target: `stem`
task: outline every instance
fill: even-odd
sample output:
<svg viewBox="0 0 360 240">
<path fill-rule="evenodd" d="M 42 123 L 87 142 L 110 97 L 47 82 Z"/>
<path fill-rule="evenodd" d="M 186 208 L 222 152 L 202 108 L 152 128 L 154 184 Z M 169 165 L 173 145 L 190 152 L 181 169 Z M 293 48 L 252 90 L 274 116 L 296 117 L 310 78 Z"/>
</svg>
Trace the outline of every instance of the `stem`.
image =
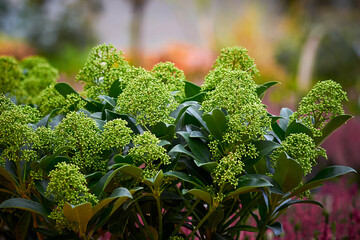
<svg viewBox="0 0 360 240">
<path fill-rule="evenodd" d="M 151 240 L 154 240 L 150 230 L 149 229 L 147 222 L 138 203 L 139 202 L 135 202 L 135 206 L 143 222 L 145 228 L 147 232 L 147 233 Z M 137 217 L 136 215 L 135 217 Z"/>
<path fill-rule="evenodd" d="M 162 220 L 162 209 L 160 200 L 160 196 L 155 196 L 156 201 L 157 205 L 158 214 L 159 234 L 159 240 L 162 240 L 163 227 Z"/>
<path fill-rule="evenodd" d="M 200 201 L 200 199 L 197 199 L 185 215 L 176 227 L 172 233 L 170 237 L 170 238 L 175 236 L 175 235 L 179 230 L 183 224 L 186 220 L 197 205 Z"/>
<path fill-rule="evenodd" d="M 195 229 L 186 237 L 186 240 L 189 240 L 196 232 L 202 225 L 213 212 L 214 211 L 210 205 L 209 209 L 210 207 L 209 211 L 197 225 Z"/>
</svg>

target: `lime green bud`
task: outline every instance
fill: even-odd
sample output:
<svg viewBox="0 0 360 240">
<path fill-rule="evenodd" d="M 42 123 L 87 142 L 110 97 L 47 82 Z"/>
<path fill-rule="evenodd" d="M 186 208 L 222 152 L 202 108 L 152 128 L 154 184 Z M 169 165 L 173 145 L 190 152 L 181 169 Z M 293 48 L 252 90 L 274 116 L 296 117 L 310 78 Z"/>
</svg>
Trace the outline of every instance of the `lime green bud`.
<svg viewBox="0 0 360 240">
<path fill-rule="evenodd" d="M 55 169 L 50 172 L 49 176 L 50 180 L 46 190 L 46 194 L 53 196 L 55 204 L 57 202 L 57 208 L 52 211 L 49 217 L 56 220 L 56 228 L 60 231 L 64 229 L 68 229 L 78 231 L 78 227 L 76 224 L 68 222 L 64 215 L 62 210 L 65 203 L 69 203 L 75 205 L 88 202 L 94 205 L 98 203 L 98 200 L 95 195 L 89 193 L 89 191 L 85 177 L 80 171 L 79 167 L 75 165 L 62 162 L 57 164 Z"/>
<path fill-rule="evenodd" d="M 59 74 L 58 70 L 53 67 L 43 58 L 35 56 L 36 57 L 31 57 L 27 58 L 22 61 L 21 66 L 23 70 L 24 78 L 21 84 L 24 96 L 21 96 L 20 99 L 22 99 L 24 103 L 38 103 L 38 97 L 39 93 L 49 86 L 55 83 L 58 78 L 59 78 Z"/>
<path fill-rule="evenodd" d="M 22 80 L 23 76 L 21 72 L 21 70 L 15 58 L 11 57 L 7 57 L 3 56 L 5 57 L 0 57 L 0 93 L 11 93 L 18 88 L 21 80 Z"/>
<path fill-rule="evenodd" d="M 104 44 L 93 48 L 87 60 L 83 69 L 79 73 L 76 78 L 78 82 L 79 81 L 86 83 L 84 90 L 86 91 L 89 98 L 97 99 L 99 95 L 107 95 L 109 91 L 111 86 L 114 81 L 118 80 L 124 84 L 128 81 L 122 77 L 123 72 L 126 72 L 126 69 L 129 68 L 129 64 L 124 60 L 123 54 L 121 51 L 117 51 L 115 47 L 111 44 L 108 45 Z"/>
<path fill-rule="evenodd" d="M 56 143 L 58 147 L 64 146 L 68 146 L 72 147 L 75 151 L 73 156 L 71 156 L 71 163 L 79 167 L 82 172 L 86 173 L 92 171 L 105 170 L 107 165 L 107 159 L 103 160 L 101 157 L 102 147 L 102 138 L 99 130 L 96 124 L 95 120 L 88 117 L 83 113 L 71 112 L 66 116 L 58 126 L 56 126 L 54 130 L 57 137 Z"/>
<path fill-rule="evenodd" d="M 321 136 L 320 130 L 325 126 L 327 122 L 337 116 L 344 114 L 343 105 L 342 106 L 343 101 L 348 100 L 346 93 L 342 90 L 341 85 L 331 80 L 328 80 L 317 83 L 309 93 L 302 99 L 300 103 L 297 111 L 291 116 L 291 120 L 298 119 L 303 123 L 313 130 L 315 136 Z"/>
<path fill-rule="evenodd" d="M 247 49 L 237 46 L 233 47 L 223 48 L 220 55 L 216 60 L 213 66 L 214 69 L 219 68 L 224 68 L 232 70 L 239 70 L 249 72 L 252 76 L 260 74 L 259 73 L 258 69 L 257 69 L 253 59 L 247 54 Z"/>
<path fill-rule="evenodd" d="M 157 79 L 159 79 L 167 86 L 170 91 L 177 91 L 184 92 L 184 86 L 185 86 L 184 82 L 186 79 L 183 71 L 176 68 L 174 64 L 170 62 L 163 62 L 157 64 L 153 67 L 152 71 Z"/>
<path fill-rule="evenodd" d="M 257 157 L 258 153 L 255 146 L 252 144 L 239 144 L 235 151 L 230 153 L 219 160 L 217 166 L 213 172 L 213 182 L 220 186 L 228 183 L 236 187 L 238 183 L 238 176 L 243 173 L 244 169 L 244 164 L 241 160 L 246 157 L 255 158 Z"/>
<path fill-rule="evenodd" d="M 175 110 L 178 104 L 175 100 L 171 92 L 161 80 L 155 78 L 153 74 L 147 73 L 139 76 L 127 85 L 123 92 L 118 96 L 118 100 L 116 108 L 118 113 L 127 114 L 135 118 L 139 124 L 153 126 L 162 121 L 166 123 L 171 123 L 175 120 L 169 116 L 172 111 Z"/>
<path fill-rule="evenodd" d="M 160 141 L 155 135 L 149 132 L 145 132 L 141 135 L 135 136 L 133 140 L 134 146 L 129 152 L 129 154 L 133 159 L 135 163 L 145 163 L 146 165 L 145 169 L 147 177 L 151 177 L 155 175 L 157 170 L 159 169 L 160 165 L 166 165 L 170 164 L 170 157 L 166 154 L 166 150 L 162 147 L 158 145 Z"/>
<path fill-rule="evenodd" d="M 4 163 L 5 159 L 9 159 L 11 161 L 17 162 L 22 160 L 27 161 L 32 161 L 37 157 L 34 151 L 28 149 L 32 143 L 36 142 L 37 138 L 35 133 L 28 123 L 35 123 L 38 119 L 38 112 L 34 109 L 28 106 L 19 106 L 15 105 L 8 100 L 3 96 L 5 95 L 0 95 L 0 107 L 2 111 L 0 113 L 0 145 L 3 150 L 0 157 L 0 162 Z"/>
<path fill-rule="evenodd" d="M 58 108 L 62 108 L 65 104 L 65 98 L 55 89 L 54 85 L 51 85 L 45 89 L 41 92 L 39 97 L 37 101 L 39 106 L 38 108 L 42 114 L 44 116 L 45 116 L 50 113 L 54 109 Z"/>
<path fill-rule="evenodd" d="M 271 157 L 276 168 L 276 161 L 280 154 L 283 152 L 287 153 L 290 157 L 297 161 L 302 167 L 305 175 L 311 173 L 313 165 L 316 165 L 316 159 L 320 156 L 326 157 L 326 151 L 322 148 L 316 148 L 314 140 L 309 136 L 303 133 L 298 133 L 294 134 L 291 134 L 281 143 L 282 147 L 275 150 L 271 156 Z"/>
<path fill-rule="evenodd" d="M 270 119 L 267 115 L 266 106 L 262 104 L 258 103 L 252 104 L 246 104 L 241 107 L 241 112 L 229 116 L 228 128 L 224 135 L 224 141 L 230 143 L 235 143 L 245 141 L 249 139 L 258 139 L 262 137 L 270 127 L 271 123 Z"/>
<path fill-rule="evenodd" d="M 124 146 L 125 146 L 130 143 L 131 139 L 132 130 L 126 126 L 127 122 L 124 120 L 118 119 L 114 119 L 116 120 L 108 121 L 104 126 L 104 130 L 102 134 L 103 138 L 103 142 L 104 150 L 106 150 L 110 148 L 115 148 L 119 150 L 119 152 L 121 152 Z"/>
<path fill-rule="evenodd" d="M 205 101 L 203 103 L 203 109 L 206 111 L 210 111 L 215 108 L 223 108 L 227 110 L 229 114 L 235 114 L 240 112 L 243 105 L 255 103 L 261 103 L 260 99 L 257 97 L 256 90 L 256 84 L 252 79 L 251 75 L 246 72 L 242 71 L 228 71 L 224 73 L 224 79 L 216 86 L 215 90 L 208 92 L 207 93 Z"/>
</svg>

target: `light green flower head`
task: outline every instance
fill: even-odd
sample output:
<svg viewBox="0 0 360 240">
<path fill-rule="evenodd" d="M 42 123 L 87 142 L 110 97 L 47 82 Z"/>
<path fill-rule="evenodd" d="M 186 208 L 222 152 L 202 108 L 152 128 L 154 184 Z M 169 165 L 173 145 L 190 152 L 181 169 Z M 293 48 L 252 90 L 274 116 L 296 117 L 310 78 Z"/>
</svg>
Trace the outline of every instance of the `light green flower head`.
<svg viewBox="0 0 360 240">
<path fill-rule="evenodd" d="M 145 163 L 146 165 L 145 170 L 144 177 L 151 177 L 155 176 L 156 172 L 161 165 L 166 165 L 170 164 L 170 157 L 166 154 L 166 150 L 162 147 L 158 145 L 160 141 L 155 135 L 147 131 L 140 135 L 135 136 L 133 140 L 134 146 L 129 152 L 130 157 L 131 156 L 135 163 Z"/>
<path fill-rule="evenodd" d="M 184 82 L 186 79 L 183 71 L 176 68 L 174 64 L 170 62 L 162 62 L 157 64 L 153 67 L 152 72 L 153 72 L 155 77 L 161 80 L 167 87 L 170 91 L 179 91 L 183 93 L 185 84 Z"/>
<path fill-rule="evenodd" d="M 281 143 L 282 147 L 277 149 L 272 153 L 271 158 L 273 162 L 276 169 L 276 161 L 281 153 L 284 152 L 288 154 L 288 155 L 299 163 L 303 169 L 304 175 L 311 173 L 313 166 L 317 164 L 316 159 L 320 156 L 326 157 L 326 151 L 322 148 L 316 148 L 314 140 L 309 136 L 303 133 L 294 133 L 296 134 L 291 134 Z"/>
<path fill-rule="evenodd" d="M 111 86 L 116 80 L 124 81 L 127 79 L 122 79 L 121 74 L 129 68 L 129 64 L 125 60 L 122 52 L 117 50 L 112 44 L 102 44 L 92 49 L 83 69 L 79 73 L 76 78 L 76 80 L 81 82 L 86 83 L 84 90 L 86 91 L 89 98 L 97 99 L 99 95 L 107 95 L 109 91 Z"/>
<path fill-rule="evenodd" d="M 57 208 L 52 211 L 49 217 L 56 221 L 56 228 L 60 231 L 65 229 L 69 229 L 74 231 L 78 231 L 78 226 L 74 223 L 69 222 L 64 215 L 62 210 L 65 203 L 69 203 L 75 205 L 88 202 L 94 205 L 98 203 L 98 200 L 95 195 L 89 193 L 89 191 L 85 177 L 86 176 L 79 172 L 79 168 L 75 165 L 62 162 L 57 164 L 55 169 L 51 171 L 49 175 L 50 179 L 49 183 L 46 190 L 46 195 L 52 195 L 56 204 L 57 202 Z"/>
<path fill-rule="evenodd" d="M 43 90 L 40 94 L 37 101 L 38 103 L 38 108 L 42 114 L 44 116 L 45 116 L 50 113 L 51 113 L 51 111 L 57 108 L 62 108 L 65 104 L 65 98 L 55 89 L 54 85 L 50 85 L 50 86 Z"/>
<path fill-rule="evenodd" d="M 331 80 L 325 80 L 327 81 L 318 82 L 308 94 L 302 99 L 300 103 L 297 111 L 291 116 L 290 120 L 298 119 L 299 120 L 313 130 L 314 136 L 321 136 L 320 130 L 325 126 L 327 122 L 337 116 L 344 114 L 343 105 L 343 101 L 348 100 L 346 93 L 342 90 L 341 85 Z"/>
<path fill-rule="evenodd" d="M 234 70 L 238 70 L 245 71 L 249 73 L 253 76 L 253 75 L 257 75 L 259 73 L 257 69 L 253 59 L 247 54 L 248 50 L 242 47 L 236 46 L 235 47 L 231 47 L 223 48 L 220 55 L 216 60 L 213 66 L 214 69 L 219 67 Z"/>
<path fill-rule="evenodd" d="M 59 74 L 58 70 L 53 67 L 43 58 L 36 56 L 24 59 L 21 63 L 22 70 L 24 75 L 24 78 L 21 84 L 22 88 L 25 92 L 23 93 L 27 96 L 22 96 L 24 103 L 38 103 L 38 97 L 39 93 L 49 86 L 56 83 L 54 82 L 59 78 Z"/>
<path fill-rule="evenodd" d="M 119 150 L 119 152 L 122 152 L 123 147 L 130 143 L 131 139 L 132 130 L 131 129 L 127 127 L 127 123 L 125 120 L 119 119 L 114 119 L 116 120 L 109 121 L 103 126 L 104 130 L 102 134 L 103 138 L 103 149 L 106 150 L 110 148 L 115 148 Z"/>
<path fill-rule="evenodd" d="M 36 142 L 37 138 L 35 133 L 28 123 L 36 123 L 39 119 L 37 110 L 32 108 L 28 106 L 18 106 L 12 103 L 5 96 L 1 94 L 0 97 L 0 145 L 3 150 L 0 157 L 0 164 L 4 163 L 5 159 L 9 159 L 11 161 L 17 162 L 21 160 L 29 161 L 33 161 L 36 157 L 36 153 L 29 149 L 32 143 Z"/>
<path fill-rule="evenodd" d="M 213 91 L 207 92 L 206 98 L 202 105 L 205 112 L 209 112 L 215 108 L 223 108 L 227 110 L 229 114 L 241 113 L 242 106 L 255 103 L 260 104 L 261 102 L 256 93 L 256 85 L 249 73 L 242 71 L 227 71 L 224 75 L 223 79 L 216 87 Z"/>
<path fill-rule="evenodd" d="M 244 171 L 244 164 L 241 160 L 246 157 L 255 158 L 258 154 L 256 149 L 253 144 L 239 144 L 235 151 L 230 153 L 219 160 L 217 166 L 213 172 L 213 182 L 220 186 L 226 184 L 230 184 L 236 187 L 238 183 L 238 178 Z"/>
<path fill-rule="evenodd" d="M 116 111 L 121 114 L 127 114 L 135 118 L 138 124 L 153 126 L 162 121 L 166 123 L 171 123 L 175 120 L 169 116 L 172 111 L 175 110 L 178 104 L 175 100 L 171 92 L 162 81 L 154 77 L 150 72 L 139 76 L 127 85 L 123 92 L 118 97 Z"/>
<path fill-rule="evenodd" d="M 75 112 L 71 112 L 66 116 L 58 126 L 56 126 L 54 130 L 57 137 L 57 147 L 70 146 L 75 150 L 74 155 L 71 155 L 71 163 L 72 163 L 79 167 L 82 172 L 87 173 L 92 171 L 105 170 L 107 165 L 107 160 L 103 160 L 100 155 L 102 150 L 102 140 L 99 128 L 97 126 L 95 120 L 88 117 L 82 112 L 79 113 Z"/>
<path fill-rule="evenodd" d="M 245 141 L 251 139 L 258 139 L 262 137 L 270 127 L 271 123 L 271 119 L 267 115 L 266 106 L 262 104 L 258 103 L 248 104 L 242 106 L 241 111 L 235 114 L 229 116 L 228 128 L 224 135 L 224 141 L 230 143 L 235 143 Z"/>
<path fill-rule="evenodd" d="M 4 57 L 0 57 L 0 93 L 11 93 L 16 89 L 18 88 L 21 80 L 22 80 L 23 76 L 21 72 L 21 70 L 18 63 L 15 58 L 3 56 Z"/>
</svg>

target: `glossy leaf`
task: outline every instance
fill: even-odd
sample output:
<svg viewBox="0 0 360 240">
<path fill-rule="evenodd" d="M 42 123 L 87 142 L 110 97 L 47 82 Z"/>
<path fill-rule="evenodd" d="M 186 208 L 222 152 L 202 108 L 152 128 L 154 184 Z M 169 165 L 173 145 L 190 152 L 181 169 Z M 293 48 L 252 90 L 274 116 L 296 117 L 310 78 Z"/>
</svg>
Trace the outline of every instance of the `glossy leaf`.
<svg viewBox="0 0 360 240">
<path fill-rule="evenodd" d="M 188 132 L 181 131 L 176 133 L 180 135 L 184 138 L 188 145 L 192 153 L 196 156 L 196 160 L 201 163 L 206 163 L 211 161 L 211 154 L 209 149 L 205 143 L 198 139 L 194 138 L 190 138 L 190 133 Z"/>
<path fill-rule="evenodd" d="M 0 166 L 0 174 L 6 179 L 15 187 L 19 184 L 18 183 L 15 177 L 2 166 Z"/>
<path fill-rule="evenodd" d="M 119 80 L 115 80 L 112 84 L 109 90 L 109 96 L 113 98 L 117 98 L 122 92 L 121 83 Z"/>
<path fill-rule="evenodd" d="M 353 117 L 350 115 L 339 115 L 341 116 L 337 116 L 328 122 L 326 126 L 322 129 L 322 135 L 321 137 L 317 137 L 315 138 L 315 142 L 316 146 L 318 146 L 322 144 L 333 132 L 344 124 L 350 119 Z"/>
<path fill-rule="evenodd" d="M 320 186 L 324 182 L 331 179 L 341 176 L 345 174 L 353 172 L 356 173 L 356 171 L 350 167 L 344 166 L 334 165 L 336 166 L 331 166 L 323 169 L 313 178 L 309 181 L 294 191 L 289 197 L 296 196 L 301 193 L 305 191 L 313 189 Z"/>
<path fill-rule="evenodd" d="M 256 189 L 256 188 L 263 187 L 268 187 L 273 186 L 271 183 L 264 179 L 259 177 L 252 177 L 242 176 L 244 177 L 240 177 L 236 190 L 233 191 L 228 194 L 227 197 L 231 197 L 248 192 L 249 192 Z"/>
<path fill-rule="evenodd" d="M 185 173 L 177 171 L 169 171 L 171 172 L 167 172 L 163 175 L 166 177 L 168 176 L 177 178 L 190 183 L 197 187 L 201 188 L 205 188 L 205 185 L 200 181 L 196 178 L 192 176 L 190 176 Z"/>
<path fill-rule="evenodd" d="M 171 142 L 175 135 L 175 125 L 171 124 L 167 124 L 163 122 L 158 122 L 152 129 L 152 133 L 156 135 L 156 137 L 160 139 L 161 140 L 166 140 Z"/>
<path fill-rule="evenodd" d="M 0 208 L 15 208 L 31 212 L 47 217 L 50 213 L 49 209 L 48 209 L 39 203 L 31 200 L 20 198 L 12 198 L 6 200 L 0 204 Z"/>
<path fill-rule="evenodd" d="M 167 154 L 171 155 L 175 153 L 180 153 L 185 154 L 195 159 L 196 159 L 196 156 L 191 153 L 191 152 L 184 148 L 184 146 L 180 144 L 179 144 L 175 146 L 169 151 L 169 153 Z"/>
<path fill-rule="evenodd" d="M 272 86 L 278 83 L 279 82 L 272 81 L 270 82 L 268 82 L 261 85 L 257 86 L 256 91 L 257 94 L 260 99 L 262 99 L 264 97 L 266 90 L 270 88 Z"/>
<path fill-rule="evenodd" d="M 212 199 L 211 195 L 207 192 L 202 190 L 196 189 L 191 189 L 191 190 L 183 192 L 185 194 L 189 193 L 202 200 L 210 205 L 212 204 Z"/>
<path fill-rule="evenodd" d="M 323 208 L 322 204 L 314 200 L 308 200 L 310 199 L 305 200 L 295 199 L 288 200 L 290 201 L 287 201 L 282 204 L 274 210 L 274 212 L 278 212 L 289 207 L 290 206 L 296 204 L 312 204 L 320 206 L 322 208 Z"/>
<path fill-rule="evenodd" d="M 227 125 L 227 120 L 224 113 L 219 109 L 214 109 L 209 113 L 204 113 L 202 117 L 206 124 L 212 136 L 214 136 L 216 139 L 221 140 L 224 133 L 226 129 Z"/>
<path fill-rule="evenodd" d="M 63 210 L 64 215 L 70 222 L 74 222 L 78 223 L 80 235 L 84 236 L 86 232 L 87 225 L 93 215 L 92 207 L 90 203 L 87 203 L 89 202 L 78 205 L 75 206 L 68 203 L 65 203 Z"/>
<path fill-rule="evenodd" d="M 109 197 L 104 199 L 93 207 L 93 215 L 114 200 L 117 199 L 116 201 L 120 200 L 119 201 L 118 204 L 121 200 L 122 203 L 126 201 L 128 199 L 132 199 L 132 195 L 128 189 L 121 187 L 118 188 L 117 187 Z M 114 211 L 118 208 L 114 209 L 114 207 L 112 211 Z M 120 204 L 119 206 L 116 207 L 120 207 Z"/>
<path fill-rule="evenodd" d="M 281 223 L 280 222 L 276 222 L 270 225 L 267 225 L 268 228 L 272 230 L 275 236 L 280 236 L 283 232 L 283 227 Z"/>
<path fill-rule="evenodd" d="M 67 96 L 67 95 L 71 94 L 75 94 L 80 96 L 78 92 L 71 87 L 68 83 L 62 82 L 60 83 L 55 84 L 55 88 L 62 96 L 66 98 Z M 84 101 L 86 99 L 84 99 L 81 97 Z"/>
<path fill-rule="evenodd" d="M 313 137 L 313 133 L 311 129 L 310 129 L 306 126 L 301 123 L 294 121 L 293 120 L 287 128 L 285 134 L 285 138 L 291 134 L 299 133 L 303 133 L 311 137 Z"/>
<path fill-rule="evenodd" d="M 281 145 L 273 141 L 264 140 L 260 140 L 258 141 L 254 141 L 253 143 L 255 146 L 258 152 L 258 156 L 254 159 L 250 158 L 245 158 L 243 161 L 245 165 L 246 170 L 247 169 L 251 167 L 255 164 L 262 158 L 266 155 L 270 153 L 274 150 L 280 147 L 281 147 Z"/>
<path fill-rule="evenodd" d="M 61 110 L 61 108 L 58 108 L 54 109 L 47 115 L 43 118 L 37 123 L 36 122 L 36 126 L 37 128 L 42 127 L 47 127 L 49 122 L 53 116 Z"/>
<path fill-rule="evenodd" d="M 196 101 L 200 103 L 203 101 L 206 95 L 206 93 L 204 92 L 200 92 L 202 93 L 199 93 L 191 97 L 187 98 L 181 102 L 193 101 Z"/>
<path fill-rule="evenodd" d="M 293 113 L 293 111 L 291 109 L 287 108 L 282 108 L 280 112 L 280 116 L 283 118 L 279 119 L 279 124 L 280 128 L 284 131 L 286 131 L 287 127 L 289 124 L 289 118 Z"/>
<path fill-rule="evenodd" d="M 201 87 L 191 82 L 187 81 L 185 81 L 185 94 L 186 98 L 189 98 L 194 96 L 200 93 L 201 91 Z"/>
<path fill-rule="evenodd" d="M 273 178 L 281 187 L 282 191 L 285 192 L 285 193 L 298 186 L 302 179 L 303 175 L 303 170 L 299 163 L 292 159 L 288 159 L 284 153 L 282 153 L 277 161 L 276 169 L 274 173 Z"/>
</svg>

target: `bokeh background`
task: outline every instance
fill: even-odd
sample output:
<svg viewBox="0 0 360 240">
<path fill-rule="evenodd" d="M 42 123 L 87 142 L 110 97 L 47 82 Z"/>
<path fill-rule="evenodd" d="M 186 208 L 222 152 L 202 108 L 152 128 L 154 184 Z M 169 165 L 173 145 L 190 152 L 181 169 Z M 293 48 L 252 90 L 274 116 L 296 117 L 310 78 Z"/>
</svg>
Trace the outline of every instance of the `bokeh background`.
<svg viewBox="0 0 360 240">
<path fill-rule="evenodd" d="M 360 171 L 360 0 L 180 0 L 8 0 L 0 0 L 0 55 L 12 55 L 19 59 L 32 55 L 43 55 L 62 73 L 59 81 L 67 81 L 78 90 L 82 90 L 81 84 L 74 81 L 76 75 L 83 65 L 92 47 L 102 43 L 111 43 L 124 52 L 126 57 L 132 64 L 151 69 L 154 64 L 161 61 L 170 61 L 185 72 L 188 80 L 200 84 L 211 67 L 221 48 L 237 45 L 247 48 L 250 56 L 254 58 L 262 76 L 257 77 L 256 82 L 276 81 L 281 82 L 267 93 L 265 100 L 271 113 L 278 115 L 281 107 L 288 107 L 295 110 L 302 96 L 318 81 L 332 79 L 340 83 L 347 92 L 349 100 L 346 104 L 346 112 L 356 116 L 334 134 L 323 145 L 327 150 L 329 160 L 319 160 L 323 166 L 329 163 L 347 165 Z M 334 185 L 328 185 L 314 198 L 326 198 L 327 208 L 323 211 L 311 208 L 295 208 L 286 217 L 284 227 L 289 234 L 287 239 L 309 239 L 307 234 L 319 232 L 318 236 L 330 236 L 332 232 L 336 232 L 336 239 L 351 239 L 352 233 L 359 230 L 360 220 L 359 182 L 359 175 L 352 174 L 352 188 L 343 188 L 350 183 L 343 181 Z M 321 221 L 317 223 L 313 222 L 315 214 Z M 344 210 L 345 202 L 348 207 Z"/>
</svg>

